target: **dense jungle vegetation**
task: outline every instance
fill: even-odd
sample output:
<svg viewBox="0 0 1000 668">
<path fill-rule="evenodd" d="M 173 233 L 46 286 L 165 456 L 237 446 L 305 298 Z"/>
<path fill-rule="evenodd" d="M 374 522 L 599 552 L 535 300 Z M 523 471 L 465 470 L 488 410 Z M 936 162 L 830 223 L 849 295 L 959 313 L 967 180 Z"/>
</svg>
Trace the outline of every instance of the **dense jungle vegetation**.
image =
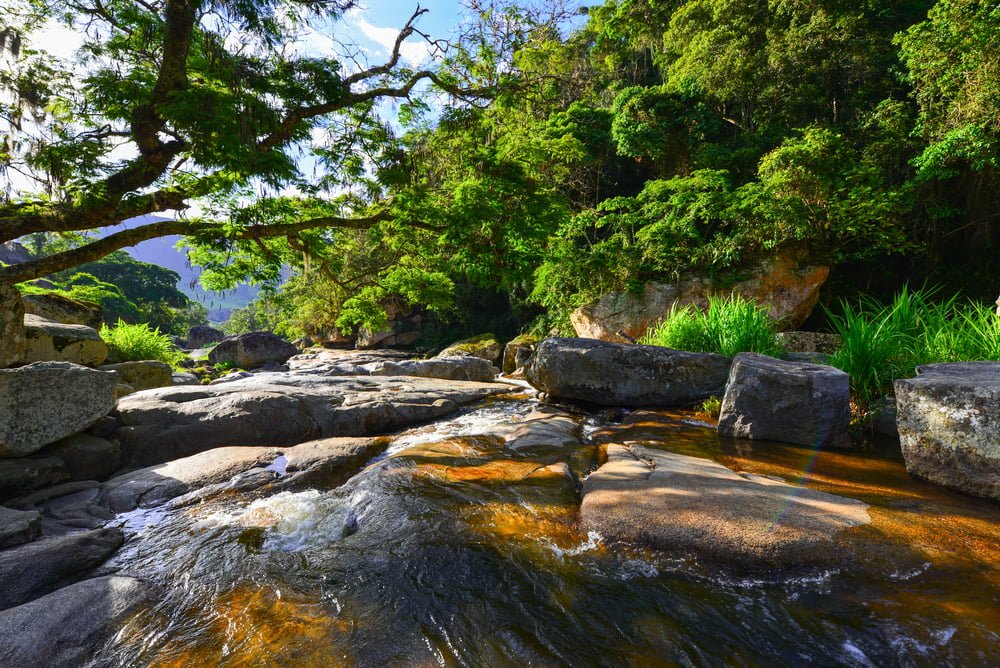
<svg viewBox="0 0 1000 668">
<path fill-rule="evenodd" d="M 387 309 L 426 308 L 445 326 L 468 331 L 566 328 L 568 311 L 598 295 L 695 272 L 730 281 L 758 257 L 791 246 L 835 268 L 828 290 L 842 296 L 862 291 L 885 297 L 903 285 L 927 282 L 991 301 L 997 291 L 1000 196 L 1000 4 L 984 1 L 609 0 L 574 18 L 573 7 L 472 2 L 473 17 L 431 70 L 403 68 L 397 50 L 386 64 L 351 74 L 335 59 L 290 56 L 277 48 L 289 28 L 274 18 L 284 3 L 64 3 L 62 19 L 107 26 L 87 42 L 92 74 L 72 97 L 46 60 L 36 54 L 8 84 L 50 106 L 51 139 L 25 157 L 35 170 L 58 175 L 58 188 L 42 199 L 11 195 L 0 206 L 4 237 L 97 229 L 123 217 L 200 203 L 204 213 L 141 232 L 118 232 L 22 270 L 0 269 L 0 279 L 20 281 L 71 267 L 152 235 L 186 234 L 192 261 L 207 268 L 202 281 L 219 290 L 247 278 L 272 288 L 236 318 L 235 328 L 270 328 L 289 335 L 385 326 Z M 336 17 L 354 3 L 299 2 L 300 21 Z M 114 162 L 104 153 L 116 136 L 138 145 L 137 157 Z M 234 51 L 225 46 L 226 25 L 252 37 L 255 50 Z M 43 3 L 21 2 L 26 25 L 54 12 Z M 402 38 L 419 37 L 420 9 L 404 27 Z M 146 47 L 166 45 L 162 59 Z"/>
</svg>

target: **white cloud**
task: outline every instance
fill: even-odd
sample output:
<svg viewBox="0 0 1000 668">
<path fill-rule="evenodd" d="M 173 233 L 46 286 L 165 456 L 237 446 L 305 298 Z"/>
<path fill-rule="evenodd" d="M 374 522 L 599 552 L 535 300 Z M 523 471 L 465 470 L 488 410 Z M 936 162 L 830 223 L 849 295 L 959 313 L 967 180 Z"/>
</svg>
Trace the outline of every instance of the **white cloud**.
<svg viewBox="0 0 1000 668">
<path fill-rule="evenodd" d="M 391 53 L 400 30 L 390 27 L 382 27 L 376 26 L 356 14 L 353 16 L 355 24 L 364 36 L 383 47 L 387 54 Z M 405 63 L 411 66 L 419 66 L 431 58 L 431 45 L 424 40 L 407 40 L 402 43 L 400 49 L 400 56 Z"/>
</svg>

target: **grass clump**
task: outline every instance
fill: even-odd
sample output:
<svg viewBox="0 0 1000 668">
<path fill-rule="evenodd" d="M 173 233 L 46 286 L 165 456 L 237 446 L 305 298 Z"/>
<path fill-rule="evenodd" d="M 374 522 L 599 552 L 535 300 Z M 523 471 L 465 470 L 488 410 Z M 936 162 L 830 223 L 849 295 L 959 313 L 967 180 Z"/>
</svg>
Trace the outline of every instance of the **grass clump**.
<svg viewBox="0 0 1000 668">
<path fill-rule="evenodd" d="M 704 312 L 690 305 L 681 308 L 673 307 L 665 320 L 651 330 L 641 339 L 640 343 L 696 352 L 712 352 L 733 356 L 741 352 L 754 352 L 769 355 L 777 355 L 782 351 L 776 339 L 774 323 L 764 308 L 752 300 L 734 294 L 727 296 L 708 296 L 708 308 Z"/>
<path fill-rule="evenodd" d="M 698 413 L 713 419 L 718 419 L 721 413 L 722 399 L 717 396 L 712 396 L 703 401 L 699 406 Z"/>
<path fill-rule="evenodd" d="M 110 346 L 117 350 L 124 361 L 131 361 L 154 360 L 164 362 L 173 366 L 178 363 L 182 355 L 174 346 L 169 336 L 160 332 L 158 328 L 151 328 L 147 323 L 129 324 L 119 319 L 114 327 L 102 326 L 100 333 L 103 340 Z"/>
<path fill-rule="evenodd" d="M 895 379 L 912 377 L 918 365 L 943 362 L 1000 360 L 1000 319 L 991 308 L 981 304 L 960 304 L 957 296 L 935 301 L 937 290 L 929 289 L 912 291 L 905 287 L 888 305 L 866 297 L 855 302 L 843 301 L 840 314 L 827 311 L 832 327 L 843 339 L 842 347 L 831 356 L 830 363 L 849 373 L 853 400 L 863 409 L 868 409 L 877 398 L 891 393 Z"/>
</svg>

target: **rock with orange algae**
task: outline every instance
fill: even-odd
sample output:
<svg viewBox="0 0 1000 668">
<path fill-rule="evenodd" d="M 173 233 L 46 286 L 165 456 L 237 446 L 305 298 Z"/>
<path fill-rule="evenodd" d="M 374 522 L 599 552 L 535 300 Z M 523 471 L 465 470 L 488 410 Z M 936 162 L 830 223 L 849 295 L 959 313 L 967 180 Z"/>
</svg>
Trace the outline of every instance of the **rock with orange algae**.
<svg viewBox="0 0 1000 668">
<path fill-rule="evenodd" d="M 610 542 L 630 542 L 658 549 L 688 553 L 753 569 L 824 562 L 835 558 L 838 545 L 837 535 L 844 529 L 870 523 L 866 503 L 750 474 L 740 474 L 710 460 L 636 446 L 609 445 L 607 462 L 584 481 L 581 518 L 584 529 L 596 531 Z"/>
</svg>

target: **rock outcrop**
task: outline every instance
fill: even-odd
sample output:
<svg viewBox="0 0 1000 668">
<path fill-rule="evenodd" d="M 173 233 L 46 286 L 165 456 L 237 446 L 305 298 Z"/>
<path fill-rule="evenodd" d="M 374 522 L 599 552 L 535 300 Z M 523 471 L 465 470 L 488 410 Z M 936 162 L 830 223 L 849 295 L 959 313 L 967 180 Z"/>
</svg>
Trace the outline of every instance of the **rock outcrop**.
<svg viewBox="0 0 1000 668">
<path fill-rule="evenodd" d="M 5 368 L 23 362 L 25 353 L 24 307 L 20 293 L 14 286 L 0 282 L 0 368 Z"/>
<path fill-rule="evenodd" d="M 99 330 L 104 322 L 100 305 L 93 302 L 76 300 L 54 293 L 43 294 L 26 294 L 22 296 L 25 313 L 35 315 L 47 320 L 65 324 L 78 324 Z"/>
<path fill-rule="evenodd" d="M 687 405 L 722 394 L 732 362 L 731 358 L 711 353 L 691 353 L 654 346 L 626 345 L 588 339 L 566 338 L 549 338 L 538 344 L 532 362 L 526 370 L 526 377 L 533 386 L 553 397 L 583 401 L 601 405 L 630 407 Z"/>
<path fill-rule="evenodd" d="M 769 309 L 770 316 L 777 321 L 781 329 L 793 329 L 805 322 L 818 300 L 820 289 L 829 275 L 829 267 L 805 264 L 800 256 L 790 253 L 769 259 L 754 270 L 750 278 L 739 282 L 724 291 L 717 289 L 709 279 L 694 278 L 674 284 L 646 283 L 641 293 L 625 292 L 610 293 L 572 312 L 569 317 L 578 336 L 622 343 L 640 339 L 649 328 L 666 318 L 675 304 L 681 307 L 691 304 L 699 308 L 707 307 L 707 295 L 715 293 L 735 293 L 754 300 Z"/>
<path fill-rule="evenodd" d="M 718 425 L 719 434 L 730 437 L 779 441 L 816 447 L 850 447 L 851 443 L 847 433 L 850 422 L 850 391 L 848 374 L 831 366 L 785 361 L 754 353 L 741 353 L 735 357 L 722 402 Z"/>
<path fill-rule="evenodd" d="M 749 474 L 739 474 L 713 461 L 643 447 L 611 444 L 607 448 L 607 462 L 587 478 L 583 486 L 581 523 L 610 541 L 632 543 L 663 550 L 690 553 L 748 568 L 770 568 L 836 560 L 838 549 L 837 536 L 842 530 L 870 522 L 865 503 Z"/>
<path fill-rule="evenodd" d="M 0 370 L 0 458 L 22 456 L 33 453 L 47 445 L 85 429 L 110 412 L 114 405 L 116 374 L 91 369 L 66 362 L 37 362 L 20 368 Z"/>
<path fill-rule="evenodd" d="M 902 451 L 907 470 L 913 476 L 968 493 L 1000 501 L 1000 362 L 967 362 L 918 366 L 916 378 L 897 380 L 895 384 L 897 423 Z"/>
<path fill-rule="evenodd" d="M 243 369 L 257 368 L 269 363 L 282 364 L 300 352 L 294 345 L 269 332 L 252 332 L 228 338 L 220 342 L 208 353 L 208 359 L 211 364 L 233 364 Z"/>
<path fill-rule="evenodd" d="M 145 360 L 141 361 L 128 361 L 115 364 L 106 364 L 99 367 L 103 371 L 111 371 L 117 373 L 119 382 L 128 385 L 137 391 L 173 385 L 173 372 L 171 367 L 163 362 L 152 360 Z"/>
<path fill-rule="evenodd" d="M 372 435 L 437 418 L 452 412 L 462 405 L 502 391 L 503 385 L 419 378 L 318 376 L 311 374 L 281 373 L 263 373 L 218 385 L 163 388 L 140 392 L 121 399 L 117 406 L 117 415 L 122 427 L 116 432 L 125 464 L 143 466 L 178 458 L 223 445 L 262 445 L 285 446 L 323 437 Z"/>
<path fill-rule="evenodd" d="M 84 325 L 59 323 L 26 313 L 24 317 L 25 341 L 24 361 L 29 363 L 39 361 L 63 361 L 93 367 L 102 364 L 108 356 L 108 347 L 95 329 Z"/>
<path fill-rule="evenodd" d="M 0 613 L 0 664 L 8 668 L 74 668 L 85 664 L 102 641 L 114 633 L 129 614 L 146 602 L 148 596 L 146 588 L 138 579 L 118 576 L 107 576 L 84 581 L 59 590 L 42 598 Z"/>
</svg>

